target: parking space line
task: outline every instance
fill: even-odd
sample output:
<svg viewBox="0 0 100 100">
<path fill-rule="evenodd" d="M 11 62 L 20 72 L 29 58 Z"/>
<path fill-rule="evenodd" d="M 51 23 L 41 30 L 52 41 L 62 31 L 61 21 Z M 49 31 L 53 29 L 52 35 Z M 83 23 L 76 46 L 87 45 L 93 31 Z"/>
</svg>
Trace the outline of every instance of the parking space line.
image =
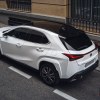
<svg viewBox="0 0 100 100">
<path fill-rule="evenodd" d="M 57 89 L 56 88 L 53 92 L 58 95 L 68 100 L 79 100 L 77 99 L 76 99 L 73 97 Z"/>
<path fill-rule="evenodd" d="M 10 66 L 9 69 L 23 76 L 28 79 L 29 79 L 33 76 L 31 76 L 23 72 L 16 68 L 12 66 Z"/>
</svg>

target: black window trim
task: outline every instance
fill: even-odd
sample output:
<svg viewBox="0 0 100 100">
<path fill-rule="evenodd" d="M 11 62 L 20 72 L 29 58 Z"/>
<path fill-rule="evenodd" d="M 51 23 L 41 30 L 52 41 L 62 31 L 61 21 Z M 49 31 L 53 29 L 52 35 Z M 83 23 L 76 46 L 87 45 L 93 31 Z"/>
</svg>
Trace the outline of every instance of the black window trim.
<svg viewBox="0 0 100 100">
<path fill-rule="evenodd" d="M 24 29 L 29 29 L 34 30 L 41 33 L 46 37 L 48 41 L 47 43 L 41 43 L 33 42 L 22 39 L 12 36 L 8 35 L 7 36 L 15 38 L 19 40 L 22 40 L 26 42 L 30 42 L 36 44 L 38 44 L 47 45 L 51 43 L 45 34 L 43 34 L 44 33 L 37 30 L 29 28 L 24 27 L 26 28 Z M 19 27 L 12 29 L 8 31 L 9 32 L 2 34 L 4 35 L 10 32 L 19 28 L 25 28 L 23 27 Z"/>
</svg>

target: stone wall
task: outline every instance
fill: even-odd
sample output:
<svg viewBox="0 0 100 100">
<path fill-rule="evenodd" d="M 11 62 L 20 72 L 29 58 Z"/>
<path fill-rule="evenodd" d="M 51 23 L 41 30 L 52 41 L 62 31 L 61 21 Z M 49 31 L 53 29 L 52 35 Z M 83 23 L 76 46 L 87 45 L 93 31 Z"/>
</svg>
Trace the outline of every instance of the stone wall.
<svg viewBox="0 0 100 100">
<path fill-rule="evenodd" d="M 68 17 L 68 0 L 32 0 L 32 13 L 35 13 L 49 16 L 65 17 Z"/>
</svg>

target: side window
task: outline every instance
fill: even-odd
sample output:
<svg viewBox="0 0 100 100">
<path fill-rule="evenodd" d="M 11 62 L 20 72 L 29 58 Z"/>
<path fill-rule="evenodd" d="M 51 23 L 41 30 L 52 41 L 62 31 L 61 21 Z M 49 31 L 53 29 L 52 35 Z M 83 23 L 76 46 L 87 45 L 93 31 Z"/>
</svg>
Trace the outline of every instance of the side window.
<svg viewBox="0 0 100 100">
<path fill-rule="evenodd" d="M 28 35 L 27 30 L 26 28 L 19 28 L 15 30 L 15 33 L 14 37 L 16 37 L 16 38 L 28 41 L 29 37 L 29 33 Z"/>
<path fill-rule="evenodd" d="M 5 33 L 9 36 L 10 36 L 20 39 L 27 41 L 36 43 L 45 44 L 49 42 L 46 36 L 42 33 L 38 31 L 30 29 L 24 28 L 18 28 L 16 29 L 11 31 L 7 33 Z"/>
<path fill-rule="evenodd" d="M 29 37 L 29 34 L 27 32 L 28 30 L 24 28 L 18 28 L 14 30 L 13 30 L 8 33 L 6 33 L 6 35 L 14 37 L 20 39 L 28 41 Z"/>
<path fill-rule="evenodd" d="M 30 34 L 29 41 L 32 42 L 43 44 L 45 44 L 49 42 L 46 36 L 42 33 L 34 30 L 30 30 L 29 32 Z"/>
<path fill-rule="evenodd" d="M 6 36 L 13 36 L 14 34 L 14 30 L 11 30 L 10 32 L 3 34 Z"/>
</svg>

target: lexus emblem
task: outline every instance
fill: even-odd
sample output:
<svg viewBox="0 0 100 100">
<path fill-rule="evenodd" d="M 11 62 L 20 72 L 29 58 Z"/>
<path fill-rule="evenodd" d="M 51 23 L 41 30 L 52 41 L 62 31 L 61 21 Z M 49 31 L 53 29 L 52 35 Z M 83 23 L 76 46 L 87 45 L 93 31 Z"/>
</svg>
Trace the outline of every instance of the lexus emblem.
<svg viewBox="0 0 100 100">
<path fill-rule="evenodd" d="M 92 54 L 92 52 L 90 55 L 91 58 Z"/>
</svg>

